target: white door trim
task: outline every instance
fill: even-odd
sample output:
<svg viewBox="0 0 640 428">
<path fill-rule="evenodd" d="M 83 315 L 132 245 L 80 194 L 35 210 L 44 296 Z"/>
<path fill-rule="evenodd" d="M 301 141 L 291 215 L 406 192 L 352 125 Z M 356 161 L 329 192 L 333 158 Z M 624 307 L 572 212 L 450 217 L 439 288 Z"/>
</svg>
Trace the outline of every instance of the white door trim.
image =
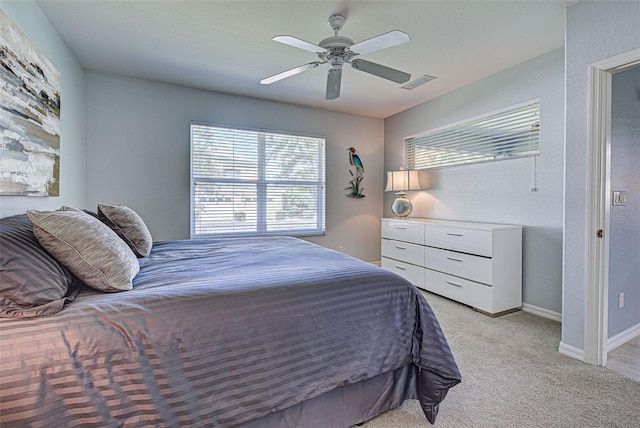
<svg viewBox="0 0 640 428">
<path fill-rule="evenodd" d="M 607 219 L 609 194 L 607 167 L 608 157 L 607 153 L 610 143 L 611 115 L 611 75 L 640 64 L 640 49 L 636 49 L 602 61 L 592 64 L 589 71 L 589 104 L 587 160 L 588 164 L 587 177 L 587 194 L 586 265 L 585 328 L 584 361 L 600 366 L 606 363 L 607 322 L 608 236 L 598 237 L 598 230 L 608 233 L 608 223 Z"/>
</svg>

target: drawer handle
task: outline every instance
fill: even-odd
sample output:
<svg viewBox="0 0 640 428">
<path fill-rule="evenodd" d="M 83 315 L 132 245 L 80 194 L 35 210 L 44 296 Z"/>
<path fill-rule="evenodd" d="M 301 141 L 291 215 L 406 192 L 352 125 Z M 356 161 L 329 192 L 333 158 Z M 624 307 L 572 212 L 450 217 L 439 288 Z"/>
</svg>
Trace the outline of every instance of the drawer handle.
<svg viewBox="0 0 640 428">
<path fill-rule="evenodd" d="M 463 260 L 461 259 L 450 257 L 446 257 L 446 259 L 453 261 L 459 262 L 463 262 Z"/>
<path fill-rule="evenodd" d="M 450 232 L 446 232 L 447 235 L 452 236 L 456 236 L 460 237 L 464 236 L 463 234 Z"/>
<path fill-rule="evenodd" d="M 395 248 L 401 250 L 405 250 L 408 248 L 396 245 Z"/>
<path fill-rule="evenodd" d="M 402 266 L 396 265 L 395 266 L 396 268 L 401 270 L 406 271 L 406 268 Z"/>
<path fill-rule="evenodd" d="M 402 230 L 406 230 L 407 228 L 408 227 L 400 226 L 395 226 L 396 229 Z"/>
<path fill-rule="evenodd" d="M 451 281 L 446 281 L 446 283 L 457 287 L 463 287 L 462 285 Z"/>
</svg>

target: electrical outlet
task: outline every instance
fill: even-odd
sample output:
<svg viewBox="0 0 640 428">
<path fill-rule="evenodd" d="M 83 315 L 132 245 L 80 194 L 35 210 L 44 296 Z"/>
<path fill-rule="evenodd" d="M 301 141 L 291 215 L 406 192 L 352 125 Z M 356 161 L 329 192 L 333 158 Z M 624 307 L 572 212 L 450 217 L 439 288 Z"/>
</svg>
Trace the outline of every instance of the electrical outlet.
<svg viewBox="0 0 640 428">
<path fill-rule="evenodd" d="M 339 246 L 339 252 L 344 253 L 344 249 L 343 246 Z"/>
<path fill-rule="evenodd" d="M 624 306 L 624 293 L 620 292 L 622 293 L 619 293 L 618 304 L 619 308 L 623 308 Z"/>
</svg>

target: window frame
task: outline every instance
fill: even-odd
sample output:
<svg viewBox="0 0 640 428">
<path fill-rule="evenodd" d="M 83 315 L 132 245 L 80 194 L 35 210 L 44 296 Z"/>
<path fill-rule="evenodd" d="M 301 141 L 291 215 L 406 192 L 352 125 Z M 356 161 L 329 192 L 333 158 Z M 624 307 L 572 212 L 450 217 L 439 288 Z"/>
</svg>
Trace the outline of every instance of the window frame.
<svg viewBox="0 0 640 428">
<path fill-rule="evenodd" d="M 322 236 L 326 234 L 326 137 L 319 135 L 249 127 L 223 125 L 197 121 L 191 121 L 189 127 L 190 159 L 190 239 L 226 238 L 233 237 L 288 236 L 302 237 L 307 236 Z M 200 177 L 194 176 L 194 126 L 215 128 L 223 130 L 233 130 L 258 134 L 258 160 L 257 164 L 258 174 L 257 179 L 216 178 Z M 196 189 L 197 183 L 209 183 L 234 184 L 256 184 L 256 231 L 243 232 L 196 233 Z M 316 180 L 279 180 L 266 178 L 265 147 L 267 134 L 279 136 L 288 135 L 293 137 L 312 138 L 322 140 L 318 145 L 318 175 Z M 291 185 L 316 186 L 317 190 L 316 201 L 316 227 L 312 229 L 307 228 L 301 229 L 268 231 L 269 222 L 267 217 L 266 194 L 268 185 Z"/>
</svg>

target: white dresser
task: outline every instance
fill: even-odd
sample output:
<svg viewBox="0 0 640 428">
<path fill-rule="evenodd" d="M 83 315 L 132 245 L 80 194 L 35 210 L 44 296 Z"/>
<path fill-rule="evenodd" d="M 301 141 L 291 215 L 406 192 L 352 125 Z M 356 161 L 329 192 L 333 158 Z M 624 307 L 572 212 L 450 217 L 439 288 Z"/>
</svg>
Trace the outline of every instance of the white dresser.
<svg viewBox="0 0 640 428">
<path fill-rule="evenodd" d="M 497 316 L 522 308 L 522 226 L 410 218 L 405 220 L 395 219 L 382 219 L 382 267 L 397 273 L 406 278 L 418 287 L 460 302 L 488 315 Z"/>
</svg>

